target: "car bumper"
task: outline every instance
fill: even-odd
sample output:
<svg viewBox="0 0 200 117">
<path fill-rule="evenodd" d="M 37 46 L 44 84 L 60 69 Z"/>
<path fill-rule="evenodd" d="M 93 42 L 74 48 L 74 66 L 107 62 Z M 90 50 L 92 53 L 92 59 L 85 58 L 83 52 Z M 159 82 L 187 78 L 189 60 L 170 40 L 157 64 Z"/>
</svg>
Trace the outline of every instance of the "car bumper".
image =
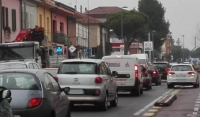
<svg viewBox="0 0 200 117">
<path fill-rule="evenodd" d="M 159 77 L 158 76 L 156 77 L 152 77 L 152 83 L 156 83 L 158 81 Z"/>
<path fill-rule="evenodd" d="M 143 81 L 143 85 L 144 87 L 148 87 L 150 83 L 150 79 L 148 78 L 144 78 Z"/>
<path fill-rule="evenodd" d="M 179 85 L 192 85 L 197 83 L 197 79 L 193 77 L 187 78 L 181 78 L 183 79 L 179 78 L 180 79 L 174 78 L 169 78 L 168 76 L 167 81 L 168 84 Z"/>
</svg>

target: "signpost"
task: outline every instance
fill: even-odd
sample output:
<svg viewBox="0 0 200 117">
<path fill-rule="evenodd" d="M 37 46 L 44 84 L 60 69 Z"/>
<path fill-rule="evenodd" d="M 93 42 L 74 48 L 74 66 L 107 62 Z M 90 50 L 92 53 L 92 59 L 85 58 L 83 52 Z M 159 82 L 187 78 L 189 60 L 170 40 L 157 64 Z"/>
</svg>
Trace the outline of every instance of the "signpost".
<svg viewBox="0 0 200 117">
<path fill-rule="evenodd" d="M 72 53 L 77 49 L 72 45 L 69 47 L 69 51 Z"/>
<path fill-rule="evenodd" d="M 199 62 L 199 58 L 192 58 L 191 61 L 192 64 L 197 65 Z"/>
<path fill-rule="evenodd" d="M 151 41 L 144 41 L 144 51 L 153 51 L 153 42 Z"/>
</svg>

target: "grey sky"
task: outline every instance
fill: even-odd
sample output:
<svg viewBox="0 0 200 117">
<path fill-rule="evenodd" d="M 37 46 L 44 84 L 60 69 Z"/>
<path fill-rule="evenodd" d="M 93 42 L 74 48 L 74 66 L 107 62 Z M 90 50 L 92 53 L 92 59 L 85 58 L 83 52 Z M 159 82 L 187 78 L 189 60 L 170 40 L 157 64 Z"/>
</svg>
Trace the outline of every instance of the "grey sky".
<svg viewBox="0 0 200 117">
<path fill-rule="evenodd" d="M 180 37 L 182 42 L 182 35 L 185 35 L 185 47 L 192 49 L 194 48 L 194 39 L 196 35 L 197 37 L 198 22 L 200 25 L 200 9 L 199 4 L 200 6 L 200 0 L 159 0 L 163 5 L 166 9 L 166 13 L 165 17 L 170 21 L 171 27 L 170 25 L 170 30 L 172 33 L 174 39 L 176 40 Z M 77 8 L 79 11 L 80 7 L 78 6 L 82 5 L 84 10 L 84 7 L 88 7 L 87 2 L 88 1 L 89 1 L 89 8 L 90 10 L 99 6 L 117 6 L 119 7 L 126 6 L 129 8 L 127 9 L 137 8 L 138 2 L 138 0 L 58 0 L 56 0 L 65 4 L 74 7 L 77 3 L 78 8 Z M 199 42 L 198 46 L 200 44 Z"/>
</svg>

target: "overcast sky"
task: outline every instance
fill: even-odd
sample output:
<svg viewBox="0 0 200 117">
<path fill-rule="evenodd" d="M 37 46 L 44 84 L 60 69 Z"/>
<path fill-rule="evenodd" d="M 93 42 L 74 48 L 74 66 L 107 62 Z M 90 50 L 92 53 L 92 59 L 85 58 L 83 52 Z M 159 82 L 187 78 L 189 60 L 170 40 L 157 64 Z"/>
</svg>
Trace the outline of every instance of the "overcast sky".
<svg viewBox="0 0 200 117">
<path fill-rule="evenodd" d="M 166 9 L 166 14 L 165 16 L 168 21 L 169 19 L 169 21 L 171 25 L 170 28 L 170 32 L 171 30 L 174 39 L 177 40 L 178 38 L 182 38 L 180 39 L 183 40 L 182 35 L 185 35 L 185 47 L 192 49 L 194 48 L 194 38 L 198 35 L 197 32 L 198 28 L 198 24 L 200 24 L 200 0 L 159 0 L 163 5 Z M 127 6 L 128 8 L 129 9 L 136 8 L 137 10 L 138 0 L 56 0 L 70 6 L 73 7 L 76 5 L 79 7 L 77 8 L 79 11 L 80 7 L 78 6 L 82 5 L 84 10 L 84 7 L 88 7 L 87 1 L 89 1 L 89 10 L 90 10 L 99 6 L 119 6 L 117 7 Z M 200 40 L 198 44 L 197 42 L 197 46 L 200 45 Z"/>
</svg>

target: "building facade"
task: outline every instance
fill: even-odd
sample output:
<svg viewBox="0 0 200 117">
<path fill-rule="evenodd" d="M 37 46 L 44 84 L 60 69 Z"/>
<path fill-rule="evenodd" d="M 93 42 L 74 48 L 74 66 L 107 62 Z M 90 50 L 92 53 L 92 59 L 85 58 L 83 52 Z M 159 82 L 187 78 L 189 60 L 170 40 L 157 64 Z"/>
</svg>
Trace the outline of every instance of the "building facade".
<svg viewBox="0 0 200 117">
<path fill-rule="evenodd" d="M 2 43 L 9 42 L 10 42 L 14 41 L 19 32 L 20 32 L 21 28 L 21 0 L 2 0 Z"/>
</svg>

